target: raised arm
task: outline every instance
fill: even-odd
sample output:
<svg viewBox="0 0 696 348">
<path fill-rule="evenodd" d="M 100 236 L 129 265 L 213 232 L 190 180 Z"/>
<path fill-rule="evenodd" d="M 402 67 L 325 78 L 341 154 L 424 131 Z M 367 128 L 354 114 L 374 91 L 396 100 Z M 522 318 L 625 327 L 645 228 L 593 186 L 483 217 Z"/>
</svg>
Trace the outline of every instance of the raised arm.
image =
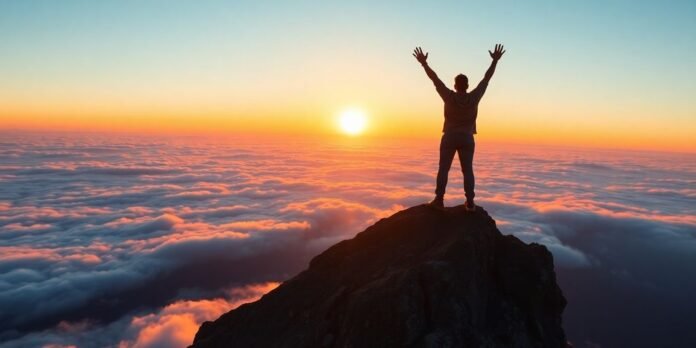
<svg viewBox="0 0 696 348">
<path fill-rule="evenodd" d="M 428 52 L 424 53 L 420 47 L 418 47 L 414 50 L 413 55 L 417 60 L 423 67 L 427 75 L 432 81 L 441 97 L 444 98 L 450 90 L 446 87 L 444 83 L 440 80 L 436 73 L 430 68 L 427 62 Z"/>
<path fill-rule="evenodd" d="M 486 72 L 482 81 L 483 82 L 488 83 L 493 75 L 498 61 L 502 56 L 505 52 L 502 44 L 496 44 L 493 52 L 488 51 L 492 59 L 491 65 Z"/>
</svg>

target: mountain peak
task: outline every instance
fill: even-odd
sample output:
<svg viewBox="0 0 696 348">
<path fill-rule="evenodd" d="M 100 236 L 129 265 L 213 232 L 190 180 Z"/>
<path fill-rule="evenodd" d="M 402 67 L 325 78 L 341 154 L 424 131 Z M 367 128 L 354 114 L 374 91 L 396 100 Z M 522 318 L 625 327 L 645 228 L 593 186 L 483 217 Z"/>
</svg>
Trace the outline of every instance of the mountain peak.
<svg viewBox="0 0 696 348">
<path fill-rule="evenodd" d="M 215 321 L 204 323 L 197 333 L 192 347 L 391 347 L 400 346 L 423 347 L 560 347 L 567 345 L 561 324 L 561 316 L 566 302 L 556 282 L 552 255 L 543 245 L 526 244 L 513 236 L 501 234 L 492 218 L 480 206 L 476 212 L 466 212 L 463 206 L 438 210 L 426 205 L 419 205 L 399 212 L 372 225 L 352 239 L 339 242 L 313 259 L 307 269 L 269 293 L 256 302 L 244 305 L 225 314 Z"/>
</svg>

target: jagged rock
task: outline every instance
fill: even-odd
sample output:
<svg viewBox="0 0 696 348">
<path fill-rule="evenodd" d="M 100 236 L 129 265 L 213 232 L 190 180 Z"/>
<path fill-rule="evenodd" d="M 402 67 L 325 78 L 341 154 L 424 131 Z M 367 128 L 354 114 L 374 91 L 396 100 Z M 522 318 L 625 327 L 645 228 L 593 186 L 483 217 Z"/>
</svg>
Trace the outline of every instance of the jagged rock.
<svg viewBox="0 0 696 348">
<path fill-rule="evenodd" d="M 567 344 L 560 320 L 566 302 L 556 282 L 552 255 L 543 245 L 526 244 L 513 236 L 504 236 L 499 232 L 493 219 L 481 208 L 475 213 L 465 212 L 462 206 L 441 211 L 422 204 L 405 210 L 378 222 L 353 238 L 338 243 L 313 259 L 309 268 L 272 291 L 256 302 L 244 305 L 223 315 L 214 322 L 205 322 L 196 334 L 193 347 L 199 348 L 210 347 L 563 347 Z"/>
</svg>

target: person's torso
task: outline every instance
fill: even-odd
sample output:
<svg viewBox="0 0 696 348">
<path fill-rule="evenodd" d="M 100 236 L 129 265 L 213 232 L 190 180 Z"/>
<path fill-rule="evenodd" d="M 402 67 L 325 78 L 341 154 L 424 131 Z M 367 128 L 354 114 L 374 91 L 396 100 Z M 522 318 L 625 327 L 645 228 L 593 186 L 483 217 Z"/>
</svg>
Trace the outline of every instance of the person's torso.
<svg viewBox="0 0 696 348">
<path fill-rule="evenodd" d="M 444 110 L 445 122 L 444 120 L 443 132 L 461 132 L 473 134 L 476 134 L 476 120 L 477 116 L 479 99 L 474 97 L 471 93 L 461 94 L 454 92 L 452 92 L 445 101 Z"/>
</svg>

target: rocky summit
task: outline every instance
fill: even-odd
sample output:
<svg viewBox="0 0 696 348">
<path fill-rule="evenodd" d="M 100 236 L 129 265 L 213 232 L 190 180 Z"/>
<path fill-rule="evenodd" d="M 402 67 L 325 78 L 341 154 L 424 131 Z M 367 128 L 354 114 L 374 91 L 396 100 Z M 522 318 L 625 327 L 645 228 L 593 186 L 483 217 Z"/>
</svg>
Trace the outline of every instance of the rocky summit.
<svg viewBox="0 0 696 348">
<path fill-rule="evenodd" d="M 552 255 L 543 245 L 526 244 L 513 236 L 501 234 L 492 218 L 480 206 L 476 212 L 468 212 L 461 206 L 439 210 L 426 205 L 420 205 L 399 212 L 374 224 L 351 239 L 339 242 L 313 259 L 307 269 L 255 302 L 243 305 L 212 322 L 205 322 L 196 334 L 192 347 L 516 347 L 566 347 L 566 340 L 561 320 L 566 301 L 556 281 Z"/>
</svg>

